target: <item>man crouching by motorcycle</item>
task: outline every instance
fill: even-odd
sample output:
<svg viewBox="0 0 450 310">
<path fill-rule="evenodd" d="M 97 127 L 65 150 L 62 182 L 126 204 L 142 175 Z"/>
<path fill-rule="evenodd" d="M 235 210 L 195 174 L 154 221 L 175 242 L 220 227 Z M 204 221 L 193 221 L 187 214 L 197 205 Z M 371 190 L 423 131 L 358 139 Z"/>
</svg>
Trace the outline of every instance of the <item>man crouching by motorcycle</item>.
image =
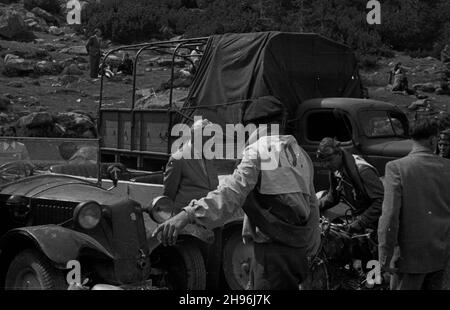
<svg viewBox="0 0 450 310">
<path fill-rule="evenodd" d="M 326 167 L 330 170 L 330 187 L 326 195 L 319 199 L 319 205 L 321 212 L 330 209 L 343 202 L 352 208 L 352 213 L 355 217 L 353 221 L 347 226 L 350 233 L 358 233 L 363 232 L 367 229 L 377 230 L 378 220 L 381 215 L 384 193 L 384 189 L 378 173 L 376 169 L 362 158 L 356 155 L 353 155 L 341 147 L 339 142 L 332 138 L 326 137 L 320 143 L 316 155 L 318 160 L 324 162 Z"/>
</svg>

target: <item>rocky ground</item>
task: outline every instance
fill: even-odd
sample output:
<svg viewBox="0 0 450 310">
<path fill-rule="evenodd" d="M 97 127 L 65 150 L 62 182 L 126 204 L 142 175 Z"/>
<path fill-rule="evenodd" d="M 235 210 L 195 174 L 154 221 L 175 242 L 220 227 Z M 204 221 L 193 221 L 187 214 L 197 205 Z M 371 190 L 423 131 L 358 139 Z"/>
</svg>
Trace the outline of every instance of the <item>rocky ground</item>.
<svg viewBox="0 0 450 310">
<path fill-rule="evenodd" d="M 87 51 L 84 47 L 87 37 L 66 24 L 62 16 L 53 14 L 37 7 L 25 9 L 22 1 L 0 0 L 0 136 L 12 125 L 20 132 L 22 126 L 29 128 L 44 127 L 29 133 L 22 130 L 22 133 L 33 136 L 40 134 L 51 136 L 69 136 L 65 132 L 67 128 L 57 122 L 60 118 L 59 114 L 72 116 L 72 122 L 77 123 L 79 119 L 96 119 L 99 107 L 100 79 L 90 79 Z M 142 108 L 167 106 L 169 95 L 167 85 L 170 75 L 171 60 L 155 53 L 144 53 L 140 59 L 137 74 L 136 106 Z M 104 80 L 103 107 L 130 107 L 132 96 L 132 79 L 128 75 Z M 187 96 L 187 88 L 192 78 L 180 76 L 176 81 L 174 92 L 175 101 Z M 119 62 L 123 54 L 117 53 L 108 58 L 108 63 L 113 64 Z M 187 65 L 184 61 L 176 59 L 177 72 Z M 109 42 L 104 42 L 103 51 L 116 47 Z M 80 132 L 84 136 L 89 136 L 92 128 L 85 132 Z M 27 123 L 20 119 L 27 115 Z M 84 127 L 75 131 L 83 131 Z M 69 133 L 73 134 L 69 127 Z"/>
<path fill-rule="evenodd" d="M 444 64 L 439 60 L 433 57 L 419 58 L 413 58 L 402 53 L 396 53 L 395 57 L 391 58 L 378 58 L 376 69 L 360 71 L 364 86 L 368 87 L 370 97 L 378 100 L 390 102 L 395 104 L 412 118 L 417 114 L 435 115 L 441 112 L 449 112 L 450 99 L 450 95 L 440 93 L 440 86 L 441 76 L 445 70 Z M 389 84 L 388 86 L 389 72 L 397 62 L 401 62 L 407 71 L 407 76 L 409 83 L 409 87 L 416 90 L 420 99 L 415 95 L 406 95 L 400 92 L 392 92 Z"/>
</svg>

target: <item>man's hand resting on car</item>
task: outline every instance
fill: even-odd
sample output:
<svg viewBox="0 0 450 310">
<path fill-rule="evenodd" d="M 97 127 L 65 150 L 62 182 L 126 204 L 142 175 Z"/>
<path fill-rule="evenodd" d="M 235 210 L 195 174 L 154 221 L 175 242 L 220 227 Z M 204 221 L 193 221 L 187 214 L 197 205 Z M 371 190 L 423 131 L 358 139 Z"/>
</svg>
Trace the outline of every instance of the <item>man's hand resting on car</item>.
<svg viewBox="0 0 450 310">
<path fill-rule="evenodd" d="M 180 231 L 189 223 L 188 213 L 184 210 L 179 213 L 173 217 L 161 224 L 157 226 L 152 235 L 154 237 L 161 233 L 159 240 L 165 246 L 169 245 L 170 246 L 175 245 L 178 236 Z"/>
</svg>

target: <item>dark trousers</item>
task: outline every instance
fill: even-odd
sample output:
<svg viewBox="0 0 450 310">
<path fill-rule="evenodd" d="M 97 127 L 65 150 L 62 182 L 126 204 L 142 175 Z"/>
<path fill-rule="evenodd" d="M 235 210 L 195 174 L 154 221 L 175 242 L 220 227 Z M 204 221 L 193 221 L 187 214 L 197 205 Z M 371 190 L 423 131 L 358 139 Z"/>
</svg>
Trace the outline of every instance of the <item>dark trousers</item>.
<svg viewBox="0 0 450 310">
<path fill-rule="evenodd" d="M 100 62 L 100 54 L 96 55 L 91 55 L 89 56 L 90 66 L 90 77 L 93 78 L 98 78 Z"/>
<path fill-rule="evenodd" d="M 391 290 L 439 290 L 443 289 L 444 275 L 444 270 L 440 270 L 435 272 L 423 274 L 398 273 L 391 276 L 390 287 Z"/>
<path fill-rule="evenodd" d="M 275 243 L 254 243 L 254 257 L 252 263 L 249 286 L 251 290 L 299 290 L 299 285 L 307 276 L 309 268 L 305 252 L 303 249 L 295 248 Z"/>
</svg>

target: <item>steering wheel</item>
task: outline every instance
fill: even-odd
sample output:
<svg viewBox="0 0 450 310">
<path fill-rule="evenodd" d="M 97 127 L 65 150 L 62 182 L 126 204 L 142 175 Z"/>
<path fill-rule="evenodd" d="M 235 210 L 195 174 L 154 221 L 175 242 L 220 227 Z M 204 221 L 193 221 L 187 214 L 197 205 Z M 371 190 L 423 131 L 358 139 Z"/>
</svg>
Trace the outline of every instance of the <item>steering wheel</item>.
<svg viewBox="0 0 450 310">
<path fill-rule="evenodd" d="M 10 162 L 0 166 L 0 179 L 5 182 L 11 182 L 19 179 L 28 177 L 34 175 L 35 165 L 28 161 L 16 161 L 14 162 Z"/>
</svg>

